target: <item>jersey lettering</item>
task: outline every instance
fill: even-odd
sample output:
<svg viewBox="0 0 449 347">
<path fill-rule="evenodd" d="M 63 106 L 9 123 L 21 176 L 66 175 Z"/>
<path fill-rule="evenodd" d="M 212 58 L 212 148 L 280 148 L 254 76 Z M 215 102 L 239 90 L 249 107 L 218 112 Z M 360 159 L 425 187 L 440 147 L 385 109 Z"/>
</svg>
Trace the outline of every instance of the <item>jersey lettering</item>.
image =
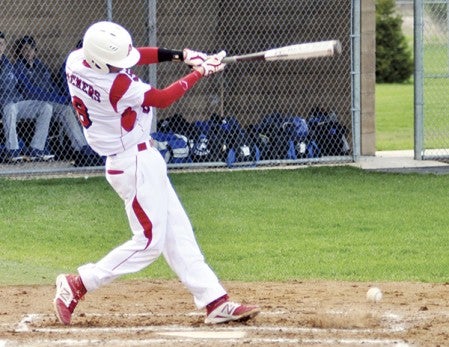
<svg viewBox="0 0 449 347">
<path fill-rule="evenodd" d="M 88 109 L 83 100 L 76 96 L 72 96 L 72 104 L 74 108 L 78 118 L 83 127 L 87 129 L 88 128 L 92 125 L 92 122 L 89 116 Z"/>
<path fill-rule="evenodd" d="M 77 76 L 76 75 L 67 73 L 66 75 L 67 79 L 67 81 L 76 87 L 81 90 L 86 94 L 93 100 L 99 102 L 101 102 L 100 93 L 99 91 L 94 88 L 94 87 L 83 80 Z"/>
</svg>

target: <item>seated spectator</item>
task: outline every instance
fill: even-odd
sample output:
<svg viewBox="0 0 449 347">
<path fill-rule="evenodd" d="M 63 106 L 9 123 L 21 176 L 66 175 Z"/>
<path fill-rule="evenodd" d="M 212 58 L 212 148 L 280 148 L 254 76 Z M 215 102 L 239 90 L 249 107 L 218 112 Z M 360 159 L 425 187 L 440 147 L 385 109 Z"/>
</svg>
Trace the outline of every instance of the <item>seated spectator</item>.
<svg viewBox="0 0 449 347">
<path fill-rule="evenodd" d="M 68 95 L 70 100 L 70 94 L 67 82 L 66 75 L 66 63 L 67 57 L 63 62 L 58 73 L 55 77 L 55 82 L 60 94 L 63 95 Z M 82 47 L 83 41 L 81 38 L 77 43 L 75 47 L 75 49 L 81 49 Z"/>
<path fill-rule="evenodd" d="M 25 100 L 17 90 L 17 79 L 14 73 L 13 66 L 5 54 L 6 46 L 6 41 L 4 33 L 0 32 L 0 108 L 2 116 L 3 129 L 5 140 L 5 145 L 7 152 L 7 160 L 14 163 L 19 162 L 25 159 L 25 153 L 32 160 L 49 160 L 55 157 L 45 151 L 45 146 L 48 134 L 49 127 L 53 111 L 53 107 L 47 102 L 35 100 Z M 30 119 L 35 120 L 35 125 L 34 134 L 30 142 L 30 148 L 22 149 L 19 146 L 17 130 L 17 122 L 23 119 Z"/>
<path fill-rule="evenodd" d="M 54 114 L 70 141 L 73 150 L 77 156 L 87 157 L 85 161 L 88 165 L 89 159 L 87 158 L 95 157 L 95 153 L 90 148 L 87 143 L 77 118 L 70 102 L 70 96 L 60 94 L 52 78 L 52 74 L 47 66 L 37 58 L 36 42 L 32 36 L 25 36 L 16 42 L 16 51 L 17 59 L 14 66 L 15 72 L 18 79 L 20 92 L 26 99 L 35 99 L 49 102 L 53 107 Z"/>
</svg>

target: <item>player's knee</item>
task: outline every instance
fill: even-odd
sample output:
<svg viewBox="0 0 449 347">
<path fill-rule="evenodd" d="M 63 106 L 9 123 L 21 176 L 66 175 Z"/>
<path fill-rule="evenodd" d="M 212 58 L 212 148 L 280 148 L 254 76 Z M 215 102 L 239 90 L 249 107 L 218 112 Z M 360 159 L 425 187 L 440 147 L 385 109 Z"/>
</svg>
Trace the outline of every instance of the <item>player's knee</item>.
<svg viewBox="0 0 449 347">
<path fill-rule="evenodd" d="M 162 240 L 161 240 L 157 238 L 149 237 L 143 235 L 141 236 L 134 236 L 133 238 L 133 242 L 136 243 L 137 248 L 141 250 L 141 252 L 146 253 L 152 258 L 156 258 L 160 256 L 162 253 L 164 246 Z"/>
</svg>

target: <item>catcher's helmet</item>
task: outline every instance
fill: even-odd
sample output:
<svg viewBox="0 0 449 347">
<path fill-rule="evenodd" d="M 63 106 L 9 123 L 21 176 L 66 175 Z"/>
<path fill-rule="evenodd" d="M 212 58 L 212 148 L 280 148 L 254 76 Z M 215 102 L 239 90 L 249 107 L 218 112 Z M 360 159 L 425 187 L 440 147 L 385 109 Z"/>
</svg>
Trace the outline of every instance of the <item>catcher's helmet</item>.
<svg viewBox="0 0 449 347">
<path fill-rule="evenodd" d="M 90 26 L 87 30 L 83 38 L 83 51 L 86 60 L 91 67 L 98 72 L 102 73 L 106 73 L 110 72 L 109 66 L 121 68 L 129 68 L 135 65 L 140 58 L 140 53 L 132 46 L 132 38 L 126 29 L 116 23 L 105 21 L 101 21 Z"/>
</svg>

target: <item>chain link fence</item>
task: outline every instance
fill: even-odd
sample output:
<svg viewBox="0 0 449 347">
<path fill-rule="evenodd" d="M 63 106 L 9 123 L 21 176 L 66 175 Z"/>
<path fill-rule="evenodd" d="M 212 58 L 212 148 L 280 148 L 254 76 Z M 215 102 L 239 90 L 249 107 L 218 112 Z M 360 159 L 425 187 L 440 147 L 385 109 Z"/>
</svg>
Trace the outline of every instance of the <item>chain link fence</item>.
<svg viewBox="0 0 449 347">
<path fill-rule="evenodd" d="M 353 100 L 352 71 L 352 32 L 359 30 L 353 27 L 353 0 L 256 1 L 218 0 L 167 1 L 147 0 L 84 1 L 3 0 L 0 41 L 6 44 L 2 61 L 0 86 L 2 122 L 0 138 L 0 174 L 6 175 L 102 171 L 104 159 L 93 153 L 87 145 L 70 103 L 63 72 L 64 62 L 68 52 L 79 46 L 85 29 L 98 20 L 110 20 L 120 23 L 131 32 L 136 46 L 157 46 L 180 49 L 186 47 L 211 53 L 225 49 L 228 55 L 244 54 L 298 43 L 339 39 L 342 44 L 342 54 L 336 57 L 298 61 L 237 63 L 228 65 L 223 73 L 202 80 L 178 102 L 167 109 L 157 110 L 152 136 L 170 168 L 262 166 L 283 164 L 300 165 L 325 162 L 352 162 L 353 148 Z M 137 67 L 135 71 L 141 78 L 158 88 L 164 88 L 190 71 L 184 63 L 163 63 L 156 66 Z M 11 70 L 6 73 L 7 57 Z"/>
<path fill-rule="evenodd" d="M 447 113 L 449 106 L 449 100 L 447 96 L 449 92 L 449 9 L 448 0 L 418 0 L 414 3 L 415 39 L 415 127 L 415 157 L 423 159 L 438 159 L 449 158 L 449 121 Z"/>
</svg>

